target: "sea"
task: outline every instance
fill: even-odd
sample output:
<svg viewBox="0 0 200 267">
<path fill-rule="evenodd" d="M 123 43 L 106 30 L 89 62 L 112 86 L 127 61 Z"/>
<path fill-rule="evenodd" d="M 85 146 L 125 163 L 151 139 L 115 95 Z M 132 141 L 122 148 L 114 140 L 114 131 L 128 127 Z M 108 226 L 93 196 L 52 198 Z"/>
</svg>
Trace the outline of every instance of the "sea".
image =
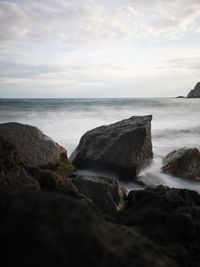
<svg viewBox="0 0 200 267">
<path fill-rule="evenodd" d="M 195 147 L 200 148 L 200 99 L 174 98 L 100 98 L 97 99 L 93 98 L 69 98 L 65 99 L 0 99 L 0 123 L 9 122 L 18 122 L 33 125 L 38 127 L 47 135 L 66 148 L 69 156 L 78 144 L 81 137 L 86 131 L 102 125 L 107 125 L 133 116 L 142 115 L 153 115 L 152 124 L 152 138 L 154 158 L 153 163 L 148 167 L 140 172 L 140 180 L 150 186 L 165 185 L 171 187 L 192 189 L 200 192 L 200 182 L 193 181 L 175 177 L 162 173 L 161 169 L 163 157 L 172 150 L 183 147 Z M 132 182 L 127 182 L 123 184 L 129 190 L 136 189 L 140 186 Z"/>
</svg>

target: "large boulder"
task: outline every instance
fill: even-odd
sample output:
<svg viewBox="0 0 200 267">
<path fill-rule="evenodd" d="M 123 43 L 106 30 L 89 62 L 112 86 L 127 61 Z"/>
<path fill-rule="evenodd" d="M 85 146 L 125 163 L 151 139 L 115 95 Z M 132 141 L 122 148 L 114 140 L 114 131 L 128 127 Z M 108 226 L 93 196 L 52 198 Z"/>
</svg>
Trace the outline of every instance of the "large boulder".
<svg viewBox="0 0 200 267">
<path fill-rule="evenodd" d="M 118 213 L 117 222 L 121 223 L 138 230 L 142 234 L 146 236 L 156 244 L 160 246 L 160 250 L 164 253 L 177 260 L 177 261 L 181 267 L 194 267 L 199 266 L 200 260 L 199 248 L 200 232 L 200 195 L 196 192 L 184 189 L 180 189 L 168 188 L 163 186 L 159 186 L 156 188 L 151 188 L 143 190 L 130 192 L 127 198 L 126 204 L 122 210 Z"/>
<path fill-rule="evenodd" d="M 180 148 L 180 149 L 170 152 L 163 160 L 163 165 L 162 170 L 166 173 L 176 176 L 188 179 L 199 180 L 200 180 L 200 151 L 196 148 Z"/>
<path fill-rule="evenodd" d="M 151 132 L 151 124 L 152 116 L 135 116 L 107 126 L 102 126 L 86 132 L 82 137 L 78 146 L 70 157 L 71 162 L 77 167 L 81 169 L 97 169 L 112 173 L 123 179 L 127 179 L 136 177 L 140 170 L 151 162 L 153 155 L 152 151 Z"/>
<path fill-rule="evenodd" d="M 0 241 L 1 261 L 5 267 L 9 266 L 32 267 L 40 266 L 75 267 L 81 267 L 83 266 L 92 267 L 96 266 L 101 267 L 147 267 L 151 266 L 160 267 L 178 267 L 175 260 L 160 252 L 158 247 L 133 230 L 108 222 L 101 216 L 85 201 L 80 200 L 67 196 L 50 193 L 39 192 L 37 193 L 5 194 L 0 193 Z"/>
<path fill-rule="evenodd" d="M 61 192 L 65 193 L 66 192 L 77 195 L 79 194 L 78 191 L 74 185 L 67 177 L 63 176 L 56 171 L 48 170 L 41 169 L 37 167 L 29 167 L 24 164 L 22 159 L 15 146 L 9 142 L 0 137 L 0 192 L 26 192 L 39 191 L 43 190 L 46 191 Z"/>
<path fill-rule="evenodd" d="M 23 168 L 23 164 L 19 154 L 16 150 L 14 145 L 13 145 L 7 141 L 6 141 L 0 137 L 0 192 L 20 192 L 39 191 L 40 187 L 38 181 L 29 176 L 25 169 Z"/>
<path fill-rule="evenodd" d="M 20 155 L 23 162 L 26 166 L 35 166 L 45 168 L 54 168 L 59 165 L 61 160 L 67 160 L 67 152 L 63 147 L 59 145 L 37 128 L 33 126 L 23 124 L 14 122 L 6 123 L 0 124 L 0 137 L 9 142 L 13 144 Z"/>
<path fill-rule="evenodd" d="M 70 180 L 74 183 L 79 192 L 84 195 L 88 198 L 91 199 L 94 204 L 101 210 L 105 213 L 109 215 L 114 215 L 119 209 L 123 207 L 126 195 L 126 189 L 119 185 L 119 184 L 114 178 L 106 177 L 101 177 L 85 175 L 78 175 L 74 178 Z"/>
<path fill-rule="evenodd" d="M 200 98 L 200 82 L 198 82 L 194 88 L 195 89 L 193 89 L 189 92 L 187 97 L 190 98 Z"/>
</svg>

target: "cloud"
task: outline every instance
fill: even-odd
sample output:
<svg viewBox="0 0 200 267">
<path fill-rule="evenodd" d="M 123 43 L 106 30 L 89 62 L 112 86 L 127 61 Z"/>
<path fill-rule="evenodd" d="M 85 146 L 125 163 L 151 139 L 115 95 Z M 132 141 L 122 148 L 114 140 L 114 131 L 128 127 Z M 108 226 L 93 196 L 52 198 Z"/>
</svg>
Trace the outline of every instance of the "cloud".
<svg viewBox="0 0 200 267">
<path fill-rule="evenodd" d="M 0 62 L 0 67 L 1 71 L 0 73 L 0 77 L 13 78 L 21 78 L 25 77 L 27 78 L 31 78 L 35 77 L 39 75 L 49 74 L 61 72 L 63 70 L 61 67 L 57 66 L 52 66 L 43 64 L 37 65 L 39 64 L 32 65 L 34 64 L 26 64 L 13 62 L 7 63 L 9 62 Z"/>
<path fill-rule="evenodd" d="M 172 69 L 175 69 L 180 71 L 184 70 L 194 72 L 194 71 L 199 73 L 200 71 L 200 56 L 195 56 L 197 57 L 183 57 L 179 58 L 171 59 L 166 62 Z"/>
<path fill-rule="evenodd" d="M 24 40 L 46 42 L 52 41 L 57 42 L 72 43 L 102 41 L 109 39 L 124 39 L 130 38 L 136 39 L 160 36 L 169 37 L 177 37 L 189 30 L 194 30 L 190 28 L 200 18 L 200 2 L 195 0 L 171 0 L 167 1 L 155 0 L 144 0 L 120 1 L 120 4 L 111 7 L 103 1 L 77 1 L 51 0 L 47 1 L 29 0 L 23 0 L 17 3 L 6 1 L 0 1 L 0 38 L 2 41 L 15 40 Z"/>
</svg>

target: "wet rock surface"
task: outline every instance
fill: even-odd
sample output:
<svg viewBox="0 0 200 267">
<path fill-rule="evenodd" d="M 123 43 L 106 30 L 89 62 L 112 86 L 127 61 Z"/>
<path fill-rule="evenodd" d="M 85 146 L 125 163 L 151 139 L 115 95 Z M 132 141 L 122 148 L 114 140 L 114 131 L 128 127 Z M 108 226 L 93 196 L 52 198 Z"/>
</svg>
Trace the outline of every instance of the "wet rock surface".
<svg viewBox="0 0 200 267">
<path fill-rule="evenodd" d="M 200 151 L 196 148 L 180 148 L 180 149 L 170 152 L 163 160 L 163 165 L 162 170 L 166 173 L 176 176 L 188 179 L 196 180 L 200 180 Z"/>
<path fill-rule="evenodd" d="M 113 173 L 122 179 L 132 179 L 137 176 L 140 170 L 151 162 L 153 156 L 151 138 L 151 122 L 152 116 L 137 116 L 106 126 L 101 126 L 85 133 L 82 137 L 78 146 L 70 157 L 71 162 L 78 168 L 83 169 L 99 169 Z"/>
<path fill-rule="evenodd" d="M 80 174 L 71 179 L 71 180 L 81 194 L 85 195 L 87 198 L 91 199 L 94 204 L 104 213 L 110 215 L 114 215 L 124 204 L 125 199 L 126 195 L 126 189 L 119 185 L 119 184 L 114 178 L 99 176 L 80 175 Z"/>
</svg>

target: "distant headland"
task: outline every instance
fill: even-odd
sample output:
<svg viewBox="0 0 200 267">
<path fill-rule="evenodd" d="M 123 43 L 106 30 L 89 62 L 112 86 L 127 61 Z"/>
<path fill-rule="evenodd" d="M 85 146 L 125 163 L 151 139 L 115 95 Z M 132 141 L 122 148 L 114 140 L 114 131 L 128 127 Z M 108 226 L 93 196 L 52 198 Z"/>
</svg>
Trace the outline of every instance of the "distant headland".
<svg viewBox="0 0 200 267">
<path fill-rule="evenodd" d="M 180 96 L 176 97 L 179 98 L 200 98 L 200 82 L 199 82 L 195 85 L 194 89 L 190 90 L 190 91 L 187 96 L 188 97 Z"/>
</svg>

